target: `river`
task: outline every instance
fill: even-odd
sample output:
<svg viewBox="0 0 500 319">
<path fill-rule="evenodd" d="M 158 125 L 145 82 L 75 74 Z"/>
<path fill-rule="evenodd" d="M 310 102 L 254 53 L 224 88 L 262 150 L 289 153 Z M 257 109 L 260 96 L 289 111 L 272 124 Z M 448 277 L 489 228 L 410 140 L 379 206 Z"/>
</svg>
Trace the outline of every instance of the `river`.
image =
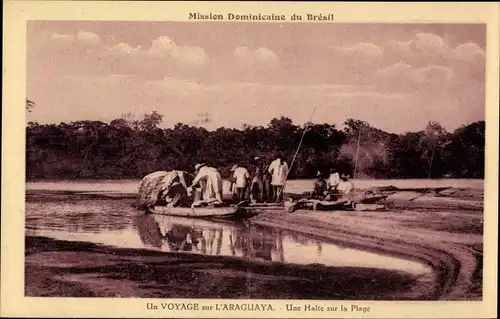
<svg viewBox="0 0 500 319">
<path fill-rule="evenodd" d="M 27 196 L 26 207 L 26 235 L 35 235 L 70 241 L 84 241 L 118 247 L 182 252 L 186 253 L 237 257 L 238 258 L 294 264 L 321 264 L 327 266 L 350 267 L 362 267 L 404 271 L 416 275 L 431 271 L 428 267 L 419 263 L 385 255 L 348 248 L 289 232 L 241 223 L 191 219 L 177 217 L 154 215 L 140 215 L 131 205 L 132 199 L 91 199 L 79 196 L 69 196 L 62 198 L 50 195 L 50 191 L 59 190 L 102 192 L 132 190 L 132 183 L 128 181 L 111 182 L 110 181 L 89 183 L 75 182 L 58 183 L 54 182 L 30 183 L 27 189 L 49 191 L 41 196 Z"/>
</svg>

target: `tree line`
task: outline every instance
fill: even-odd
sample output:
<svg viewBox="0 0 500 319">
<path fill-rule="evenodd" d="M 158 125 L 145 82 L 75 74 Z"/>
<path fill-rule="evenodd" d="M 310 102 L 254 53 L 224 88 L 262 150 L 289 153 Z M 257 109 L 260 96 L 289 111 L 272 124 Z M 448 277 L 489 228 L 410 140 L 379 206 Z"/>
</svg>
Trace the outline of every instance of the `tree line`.
<svg viewBox="0 0 500 319">
<path fill-rule="evenodd" d="M 461 127 L 452 132 L 447 132 L 439 123 L 431 122 L 420 131 L 401 134 L 392 134 L 373 127 L 369 123 L 349 118 L 340 129 L 334 125 L 308 123 L 303 126 L 296 125 L 287 117 L 274 118 L 265 126 L 254 126 L 244 125 L 241 129 L 225 128 L 209 131 L 202 127 L 179 123 L 172 128 L 164 129 L 158 128 L 164 116 L 155 111 L 140 120 L 132 120 L 129 114 L 108 123 L 97 121 L 79 121 L 67 123 L 41 125 L 30 121 L 26 128 L 26 179 L 63 179 L 96 178 L 117 179 L 140 178 L 153 171 L 176 169 L 193 171 L 195 163 L 204 162 L 219 168 L 224 176 L 228 177 L 230 167 L 234 164 L 252 166 L 257 156 L 270 163 L 278 151 L 291 163 L 302 136 L 303 142 L 291 169 L 290 178 L 314 178 L 318 170 L 326 173 L 333 165 L 340 171 L 359 178 L 484 178 L 485 121 L 480 121 Z"/>
</svg>

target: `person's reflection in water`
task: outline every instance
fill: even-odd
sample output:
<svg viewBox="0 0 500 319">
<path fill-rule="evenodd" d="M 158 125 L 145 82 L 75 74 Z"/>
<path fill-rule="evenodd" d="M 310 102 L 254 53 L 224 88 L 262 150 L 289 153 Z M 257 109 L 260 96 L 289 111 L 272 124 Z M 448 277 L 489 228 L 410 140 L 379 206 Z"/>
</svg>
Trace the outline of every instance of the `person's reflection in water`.
<svg viewBox="0 0 500 319">
<path fill-rule="evenodd" d="M 175 224 L 165 233 L 165 238 L 171 250 L 176 251 L 193 251 L 193 245 L 196 245 L 198 243 L 198 239 L 193 237 L 193 233 L 194 231 L 192 227 L 181 225 Z"/>
<path fill-rule="evenodd" d="M 236 256 L 236 248 L 235 243 L 233 239 L 233 235 L 234 231 L 232 230 L 229 235 L 229 246 L 232 256 Z"/>
<path fill-rule="evenodd" d="M 220 255 L 221 253 L 223 237 L 223 231 L 221 227 L 218 232 L 217 244 L 216 251 L 216 255 Z"/>
<path fill-rule="evenodd" d="M 137 216 L 136 223 L 137 229 L 141 240 L 145 246 L 150 246 L 158 248 L 162 247 L 163 241 L 163 237 L 158 223 L 155 219 L 153 215 L 147 214 L 140 214 Z"/>
<path fill-rule="evenodd" d="M 322 252 L 322 246 L 321 242 L 316 242 L 317 248 L 317 252 L 318 256 L 321 256 Z"/>
<path fill-rule="evenodd" d="M 196 251 L 200 251 L 200 248 L 203 252 L 203 248 L 204 247 L 199 247 L 199 243 L 202 246 L 204 241 L 203 230 L 199 229 L 193 229 L 191 235 L 191 239 L 193 246 L 193 247 Z"/>
<path fill-rule="evenodd" d="M 283 234 L 281 230 L 277 230 L 275 231 L 276 241 L 277 241 L 275 249 L 277 253 L 277 260 L 283 263 L 285 260 L 284 254 L 283 239 Z"/>
<path fill-rule="evenodd" d="M 262 232 L 258 231 L 260 232 L 252 234 L 251 240 L 252 246 L 255 251 L 255 257 L 265 260 L 270 261 L 272 260 L 272 253 L 274 246 L 274 238 L 271 236 L 267 236 Z"/>
<path fill-rule="evenodd" d="M 249 229 L 242 229 L 241 231 L 237 230 L 233 231 L 234 237 L 234 241 L 233 243 L 235 251 L 241 251 L 243 257 L 252 257 L 250 243 L 250 234 Z"/>
<path fill-rule="evenodd" d="M 207 241 L 205 236 L 203 232 L 201 234 L 201 252 L 202 254 L 206 254 L 207 252 Z"/>
</svg>

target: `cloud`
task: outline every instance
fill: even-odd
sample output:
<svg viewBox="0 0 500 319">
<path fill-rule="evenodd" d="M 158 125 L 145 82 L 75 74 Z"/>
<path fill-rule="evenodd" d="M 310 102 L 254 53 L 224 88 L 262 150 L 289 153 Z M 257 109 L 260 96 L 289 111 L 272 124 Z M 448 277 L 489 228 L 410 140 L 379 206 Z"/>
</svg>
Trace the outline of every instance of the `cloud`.
<svg viewBox="0 0 500 319">
<path fill-rule="evenodd" d="M 450 52 L 449 59 L 449 64 L 455 71 L 462 81 L 467 82 L 471 79 L 481 82 L 485 81 L 486 62 L 484 50 L 477 45 L 478 44 L 468 42 L 459 45 Z"/>
<path fill-rule="evenodd" d="M 102 44 L 100 36 L 94 33 L 90 32 L 82 31 L 77 32 L 79 33 L 73 34 L 66 34 L 52 33 L 48 39 L 54 42 L 76 42 L 87 45 L 100 45 Z"/>
<path fill-rule="evenodd" d="M 351 58 L 352 63 L 358 65 L 368 66 L 373 65 L 378 65 L 381 61 L 383 56 L 383 52 L 378 46 L 373 43 L 362 42 L 358 44 L 350 47 L 336 47 L 338 51 L 342 52 L 346 57 Z"/>
<path fill-rule="evenodd" d="M 152 41 L 152 45 L 151 46 L 147 52 L 150 56 L 155 57 L 168 57 L 176 48 L 177 47 L 174 41 L 169 38 L 170 37 L 165 36 L 161 36 L 156 39 Z"/>
<path fill-rule="evenodd" d="M 136 47 L 135 48 L 125 43 L 122 42 L 108 48 L 110 53 L 112 54 L 121 55 L 135 55 L 139 54 L 142 48 L 142 46 L 140 45 Z"/>
<path fill-rule="evenodd" d="M 154 58 L 170 58 L 175 62 L 180 63 L 186 65 L 199 66 L 203 65 L 209 61 L 209 57 L 203 48 L 196 46 L 181 46 L 177 45 L 174 41 L 167 36 L 161 36 L 156 39 L 152 41 L 151 47 L 147 51 L 147 55 Z"/>
<path fill-rule="evenodd" d="M 101 44 L 101 40 L 100 36 L 94 33 L 90 32 L 81 31 L 77 33 L 76 38 L 82 43 L 92 45 L 99 45 Z"/>
<path fill-rule="evenodd" d="M 384 58 L 388 61 L 393 62 L 405 62 L 407 63 L 411 61 L 414 55 L 411 45 L 410 46 L 411 41 L 393 41 L 395 40 L 385 43 L 384 48 Z"/>
<path fill-rule="evenodd" d="M 452 69 L 446 67 L 433 65 L 422 68 L 415 69 L 407 63 L 399 62 L 401 63 L 396 63 L 386 68 L 380 69 L 376 72 L 376 85 L 379 90 L 385 92 L 406 92 L 411 93 L 418 90 L 429 91 L 443 91 L 451 82 L 455 75 Z"/>
<path fill-rule="evenodd" d="M 386 92 L 412 92 L 416 90 L 415 71 L 410 65 L 402 62 L 398 62 L 386 68 L 380 69 L 376 72 L 377 78 L 376 82 L 379 90 Z"/>
<path fill-rule="evenodd" d="M 485 50 L 475 43 L 469 42 L 459 44 L 454 48 L 449 44 L 440 36 L 428 33 L 419 33 L 407 41 L 390 41 L 384 44 L 384 65 L 389 66 L 398 63 L 403 63 L 414 68 L 424 68 L 432 65 L 439 66 L 452 70 L 453 75 L 464 78 L 472 78 L 478 81 L 484 81 L 485 63 Z M 448 74 L 451 72 L 443 71 Z"/>
<path fill-rule="evenodd" d="M 395 40 L 386 42 L 383 46 L 384 52 L 384 64 L 389 65 L 400 62 L 408 64 L 415 68 L 424 67 L 430 65 L 440 65 L 447 66 L 450 53 L 450 47 L 443 38 L 437 35 L 428 33 L 418 33 L 414 36 L 406 41 Z"/>
<path fill-rule="evenodd" d="M 461 44 L 459 45 L 451 51 L 450 57 L 453 59 L 470 63 L 484 63 L 485 55 L 485 51 L 476 44 L 468 42 L 468 43 Z"/>
<path fill-rule="evenodd" d="M 415 71 L 416 77 L 416 82 L 419 88 L 429 91 L 441 91 L 445 90 L 450 83 L 454 76 L 454 72 L 450 68 L 439 66 L 432 65 L 428 67 L 422 68 Z"/>
<path fill-rule="evenodd" d="M 367 85 L 371 83 L 375 73 L 378 69 L 383 58 L 383 51 L 376 44 L 369 42 L 361 42 L 351 46 L 333 46 L 328 55 L 326 63 L 312 63 L 315 67 L 314 72 L 311 72 L 311 76 L 315 78 L 320 77 L 324 78 L 324 81 L 336 81 L 333 83 L 355 85 Z"/>
<path fill-rule="evenodd" d="M 29 116 L 35 116 L 40 123 L 47 121 L 71 121 L 85 119 L 98 119 L 108 121 L 118 117 L 123 113 L 131 112 L 138 116 L 156 109 L 165 116 L 164 121 L 165 126 L 171 126 L 178 122 L 192 123 L 200 112 L 208 112 L 212 114 L 213 128 L 221 126 L 239 128 L 243 122 L 253 125 L 265 125 L 273 117 L 283 115 L 291 117 L 296 124 L 302 124 L 308 120 L 313 104 L 318 107 L 313 122 L 339 124 L 349 117 L 353 117 L 368 121 L 377 127 L 391 131 L 421 130 L 429 120 L 436 120 L 448 127 L 454 128 L 457 123 L 480 119 L 481 113 L 471 106 L 479 103 L 471 92 L 461 99 L 448 91 L 430 95 L 407 93 L 384 93 L 347 86 L 327 86 L 273 85 L 258 83 L 205 84 L 194 81 L 177 79 L 168 77 L 158 81 L 142 81 L 136 78 L 122 75 L 108 76 L 71 77 L 43 81 L 28 88 L 28 93 L 36 100 L 39 107 Z M 437 69 L 419 70 L 424 74 L 447 71 Z M 45 108 L 44 105 L 58 105 L 58 108 Z M 446 114 L 454 114 L 453 118 Z"/>
<path fill-rule="evenodd" d="M 52 33 L 49 38 L 52 41 L 71 41 L 75 39 L 75 36 L 70 34 L 66 34 Z"/>
<path fill-rule="evenodd" d="M 445 56 L 448 51 L 448 46 L 445 42 L 444 39 L 439 36 L 433 34 L 425 33 L 417 33 L 414 39 L 409 40 L 409 45 L 412 47 L 413 51 L 421 54 L 425 56 Z"/>
<path fill-rule="evenodd" d="M 162 79 L 166 76 L 189 77 L 195 77 L 200 68 L 208 67 L 210 59 L 206 51 L 202 47 L 186 45 L 179 45 L 167 36 L 161 36 L 153 40 L 149 44 L 133 46 L 123 41 L 118 43 L 113 37 L 102 37 L 92 32 L 80 31 L 74 34 L 64 34 L 52 33 L 49 38 L 51 45 L 45 42 L 39 43 L 39 48 L 30 48 L 30 52 L 35 52 L 35 56 L 30 61 L 29 65 L 31 70 L 35 69 L 46 74 L 51 73 L 66 75 L 77 74 L 81 75 L 88 74 L 131 74 L 151 79 Z M 46 61 L 42 64 L 38 61 Z"/>
<path fill-rule="evenodd" d="M 198 112 L 213 112 L 214 125 L 238 128 L 242 121 L 255 125 L 264 124 L 273 116 L 288 115 L 298 122 L 307 120 L 312 105 L 318 105 L 318 121 L 341 122 L 348 116 L 367 120 L 372 124 L 391 131 L 421 129 L 429 119 L 450 126 L 484 118 L 484 84 L 485 55 L 483 48 L 472 42 L 449 43 L 447 39 L 454 38 L 430 33 L 420 33 L 391 41 L 373 36 L 348 45 L 326 45 L 324 40 L 311 47 L 298 42 L 265 42 L 259 37 L 244 37 L 233 46 L 207 42 L 202 45 L 190 36 L 176 38 L 174 33 L 152 38 L 144 42 L 142 37 L 134 42 L 119 36 L 114 38 L 85 31 L 68 34 L 46 32 L 44 36 L 30 42 L 32 48 L 28 54 L 29 95 L 41 105 L 58 105 L 49 112 L 41 108 L 30 115 L 61 120 L 102 117 L 110 120 L 124 112 L 140 114 L 156 109 L 166 116 L 165 123 L 181 121 L 188 123 L 196 118 Z"/>
</svg>

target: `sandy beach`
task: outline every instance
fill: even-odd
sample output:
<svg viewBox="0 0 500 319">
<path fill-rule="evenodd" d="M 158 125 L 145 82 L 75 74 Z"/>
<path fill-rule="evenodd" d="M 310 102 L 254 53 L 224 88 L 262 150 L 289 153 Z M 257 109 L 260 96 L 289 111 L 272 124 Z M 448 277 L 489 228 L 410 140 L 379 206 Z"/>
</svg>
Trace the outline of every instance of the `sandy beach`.
<svg viewBox="0 0 500 319">
<path fill-rule="evenodd" d="M 335 268 L 318 265 L 301 266 L 260 262 L 249 262 L 235 258 L 203 256 L 106 247 L 89 243 L 62 241 L 41 237 L 27 236 L 26 241 L 25 296 L 91 297 L 192 298 L 269 299 L 391 300 L 410 290 L 417 278 L 401 272 L 360 268 Z"/>
</svg>

